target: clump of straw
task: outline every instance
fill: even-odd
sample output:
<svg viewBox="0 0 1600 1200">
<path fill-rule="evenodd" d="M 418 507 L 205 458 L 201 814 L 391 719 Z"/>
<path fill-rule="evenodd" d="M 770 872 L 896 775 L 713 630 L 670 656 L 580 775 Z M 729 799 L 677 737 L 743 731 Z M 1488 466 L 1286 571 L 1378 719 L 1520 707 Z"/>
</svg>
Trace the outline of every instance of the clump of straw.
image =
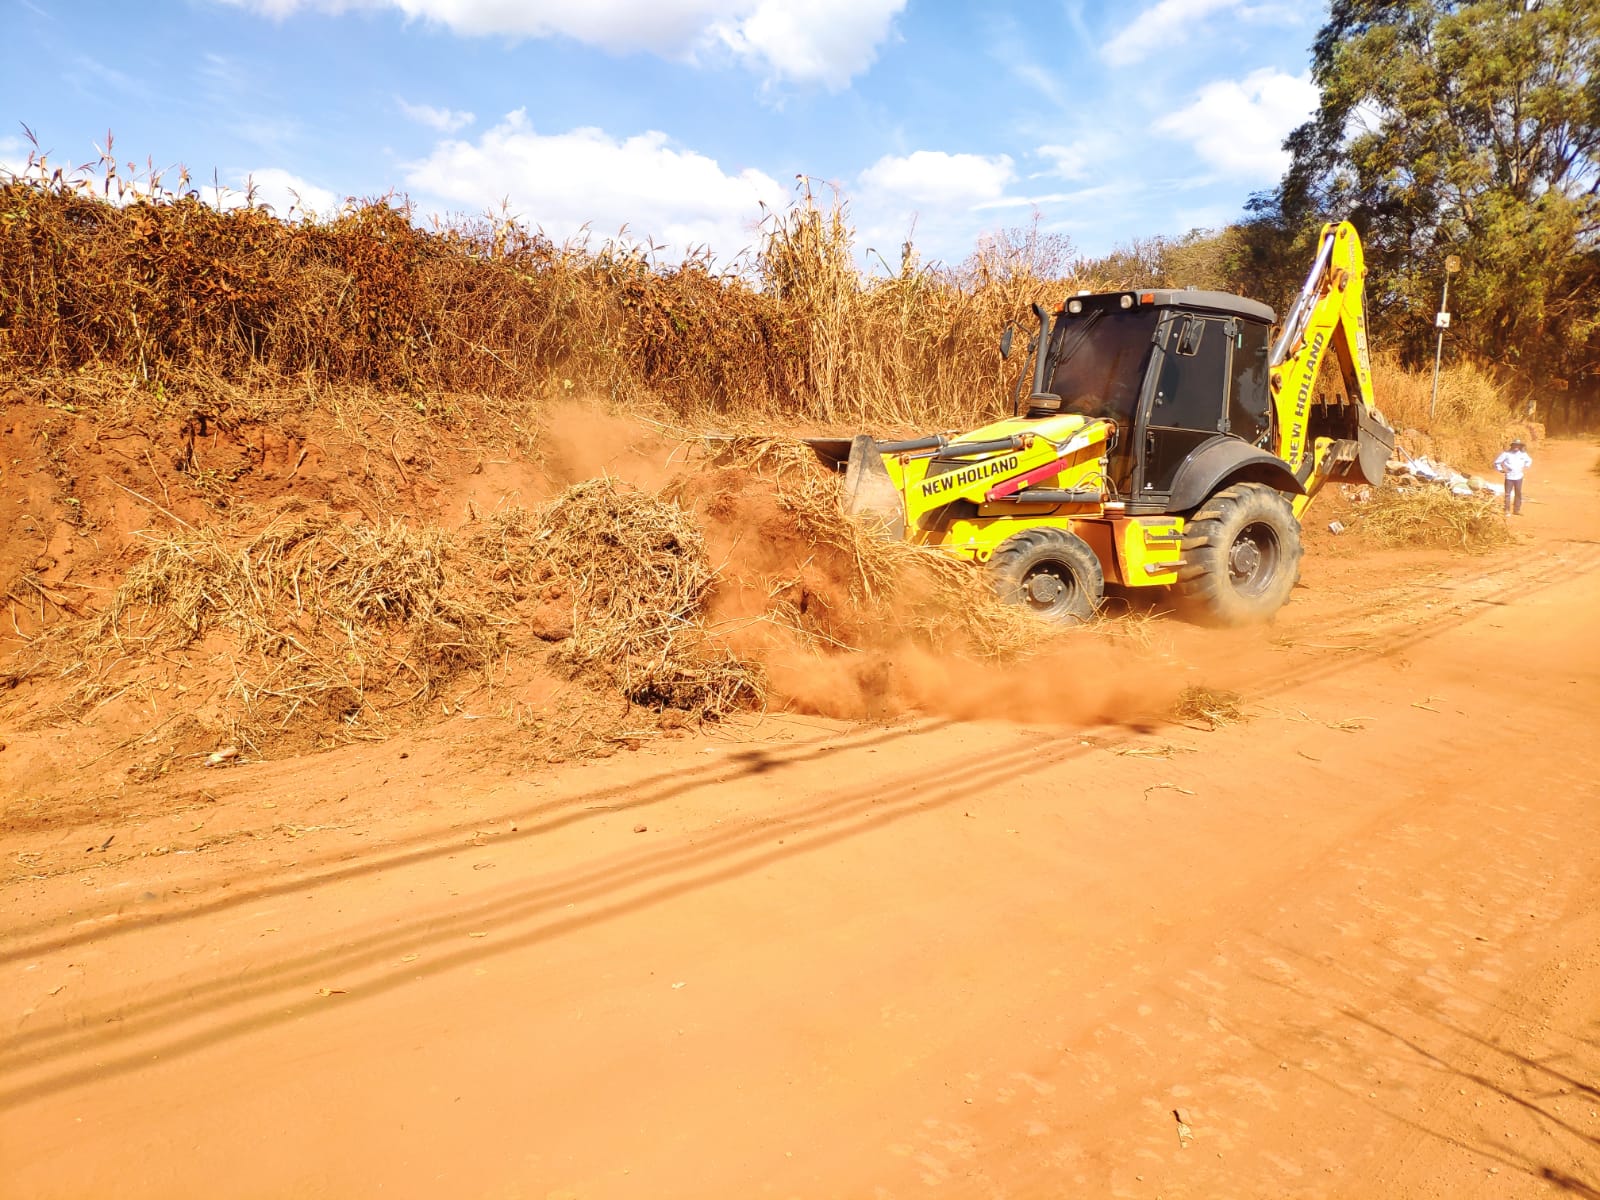
<svg viewBox="0 0 1600 1200">
<path fill-rule="evenodd" d="M 1382 487 L 1374 490 L 1370 500 L 1358 513 L 1359 528 L 1381 544 L 1438 547 L 1477 555 L 1512 541 L 1499 500 L 1477 496 L 1456 496 L 1444 487 L 1425 485 L 1413 488 Z"/>
<path fill-rule="evenodd" d="M 1206 721 L 1212 730 L 1241 721 L 1244 717 L 1240 694 L 1230 691 L 1212 689 L 1200 686 L 1190 686 L 1182 692 L 1170 711 L 1173 717 L 1183 722 Z"/>
<path fill-rule="evenodd" d="M 532 532 L 532 554 L 543 577 L 567 589 L 573 606 L 573 632 L 563 651 L 575 667 L 600 669 L 633 703 L 659 708 L 678 708 L 713 718 L 762 699 L 760 671 L 715 642 L 703 623 L 704 604 L 715 578 L 701 532 L 689 514 L 673 503 L 609 479 L 594 479 L 572 486 L 535 515 Z"/>
<path fill-rule="evenodd" d="M 793 518 L 796 531 L 811 544 L 828 551 L 845 564 L 857 613 L 856 633 L 849 648 L 860 649 L 869 644 L 908 639 L 939 653 L 966 653 L 985 658 L 1014 659 L 1032 652 L 1060 631 L 999 600 L 984 571 L 933 548 L 883 538 L 845 513 L 840 477 L 822 465 L 810 448 L 798 439 L 766 436 L 739 436 L 708 441 L 710 466 L 742 468 L 769 489 L 776 503 Z"/>
<path fill-rule="evenodd" d="M 116 655 L 148 663 L 170 651 L 225 649 L 235 677 L 223 700 L 235 733 L 245 743 L 309 717 L 338 721 L 345 733 L 386 724 L 386 713 L 432 696 L 442 681 L 494 661 L 506 622 L 491 594 L 466 578 L 479 573 L 445 534 L 436 528 L 412 530 L 396 521 L 380 528 L 288 513 L 251 535 L 236 538 L 217 525 L 151 537 L 151 550 L 126 576 L 105 612 L 81 630 L 85 655 Z"/>
</svg>

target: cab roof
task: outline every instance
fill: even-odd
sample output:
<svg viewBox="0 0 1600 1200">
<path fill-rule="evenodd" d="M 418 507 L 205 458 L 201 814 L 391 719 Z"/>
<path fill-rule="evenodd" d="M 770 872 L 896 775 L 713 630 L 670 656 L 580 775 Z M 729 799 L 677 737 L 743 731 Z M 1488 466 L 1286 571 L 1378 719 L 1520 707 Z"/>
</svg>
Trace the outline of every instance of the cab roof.
<svg viewBox="0 0 1600 1200">
<path fill-rule="evenodd" d="M 1263 303 L 1223 292 L 1197 289 L 1140 288 L 1108 293 L 1098 293 L 1076 297 L 1087 302 L 1103 301 L 1108 298 L 1114 301 L 1125 295 L 1132 294 L 1138 298 L 1138 308 L 1167 307 L 1220 313 L 1270 324 L 1276 320 L 1276 314 L 1271 307 Z"/>
</svg>

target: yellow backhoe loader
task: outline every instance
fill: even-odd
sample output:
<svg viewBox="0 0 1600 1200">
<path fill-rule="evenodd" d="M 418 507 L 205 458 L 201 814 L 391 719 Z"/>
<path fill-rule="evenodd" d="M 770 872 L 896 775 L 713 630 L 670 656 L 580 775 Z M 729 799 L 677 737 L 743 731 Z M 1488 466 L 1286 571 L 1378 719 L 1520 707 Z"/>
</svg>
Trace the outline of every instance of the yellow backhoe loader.
<svg viewBox="0 0 1600 1200">
<path fill-rule="evenodd" d="M 1146 289 L 1070 296 L 1054 314 L 1034 304 L 1038 326 L 1020 382 L 1032 383 L 1026 409 L 1014 402 L 1013 415 L 970 432 L 880 443 L 869 436 L 807 440 L 822 459 L 844 474 L 848 508 L 888 537 L 911 540 L 987 566 L 1002 596 L 1052 620 L 1079 621 L 1097 610 L 1108 583 L 1125 588 L 1170 587 L 1184 607 L 1215 624 L 1239 624 L 1270 618 L 1289 597 L 1301 560 L 1299 517 L 1320 488 L 1330 481 L 1380 482 L 1395 437 L 1374 406 L 1364 316 L 1364 263 L 1358 234 L 1348 222 L 1324 226 L 1312 270 L 1275 339 L 1273 309 L 1249 299 L 1203 290 Z M 1321 371 L 1331 353 L 1337 372 Z M 1010 357 L 1009 332 L 1000 351 Z"/>
</svg>

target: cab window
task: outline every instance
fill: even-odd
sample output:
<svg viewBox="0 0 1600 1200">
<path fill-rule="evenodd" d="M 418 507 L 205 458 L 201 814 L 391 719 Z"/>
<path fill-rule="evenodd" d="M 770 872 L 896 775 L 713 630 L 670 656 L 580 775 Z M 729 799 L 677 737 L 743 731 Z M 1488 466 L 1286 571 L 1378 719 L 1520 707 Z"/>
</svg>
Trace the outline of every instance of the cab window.
<svg viewBox="0 0 1600 1200">
<path fill-rule="evenodd" d="M 1231 321 L 1188 314 L 1168 322 L 1162 366 L 1150 411 L 1149 425 L 1170 428 L 1217 431 L 1221 428 L 1227 387 Z"/>
</svg>

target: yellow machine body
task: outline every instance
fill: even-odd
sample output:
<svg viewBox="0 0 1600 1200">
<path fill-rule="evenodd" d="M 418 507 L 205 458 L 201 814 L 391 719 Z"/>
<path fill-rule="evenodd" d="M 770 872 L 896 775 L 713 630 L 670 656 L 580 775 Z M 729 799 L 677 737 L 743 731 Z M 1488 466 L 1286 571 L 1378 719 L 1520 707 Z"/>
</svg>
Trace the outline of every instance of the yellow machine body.
<svg viewBox="0 0 1600 1200">
<path fill-rule="evenodd" d="M 1266 305 L 1221 293 L 1173 289 L 1073 295 L 1052 315 L 1036 304 L 1039 331 L 1031 346 L 1033 387 L 1026 411 L 964 433 L 882 443 L 868 437 L 810 440 L 817 453 L 844 473 L 849 509 L 888 535 L 990 566 L 1010 596 L 1052 617 L 1077 619 L 1097 605 L 1107 582 L 1126 588 L 1169 587 L 1197 599 L 1225 624 L 1263 618 L 1284 602 L 1298 575 L 1300 514 L 1329 481 L 1380 481 L 1394 438 L 1374 406 L 1363 297 L 1366 270 L 1356 230 L 1343 222 L 1323 227 L 1313 267 L 1281 328 Z"/>
</svg>

